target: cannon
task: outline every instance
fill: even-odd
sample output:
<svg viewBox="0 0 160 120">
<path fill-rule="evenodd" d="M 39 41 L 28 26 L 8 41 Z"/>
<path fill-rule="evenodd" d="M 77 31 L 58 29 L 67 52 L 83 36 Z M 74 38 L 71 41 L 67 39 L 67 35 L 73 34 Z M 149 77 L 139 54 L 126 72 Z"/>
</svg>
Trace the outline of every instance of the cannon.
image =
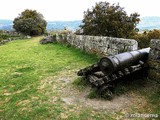
<svg viewBox="0 0 160 120">
<path fill-rule="evenodd" d="M 90 83 L 98 88 L 100 96 L 104 94 L 111 98 L 112 98 L 113 94 L 112 92 L 113 86 L 113 82 L 125 76 L 129 75 L 146 67 L 148 55 L 149 55 L 150 48 L 145 48 L 143 49 L 137 50 L 129 52 L 126 52 L 115 55 L 103 57 L 96 63 L 92 65 L 78 71 L 77 75 L 80 76 L 84 76 Z"/>
</svg>

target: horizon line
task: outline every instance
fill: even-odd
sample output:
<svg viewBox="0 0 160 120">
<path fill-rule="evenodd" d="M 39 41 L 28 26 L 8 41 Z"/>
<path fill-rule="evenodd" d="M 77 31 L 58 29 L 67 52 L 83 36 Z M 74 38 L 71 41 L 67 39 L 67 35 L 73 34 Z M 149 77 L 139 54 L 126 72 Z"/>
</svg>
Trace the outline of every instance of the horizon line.
<svg viewBox="0 0 160 120">
<path fill-rule="evenodd" d="M 79 20 L 81 19 L 77 19 L 71 20 L 73 19 L 69 20 L 48 20 L 46 19 L 47 22 L 56 21 L 63 21 L 61 22 L 66 21 L 82 21 L 84 19 Z M 140 18 L 151 17 L 159 17 L 160 19 L 160 16 L 140 16 Z M 13 19 L 0 18 L 0 20 L 4 20 L 15 21 Z"/>
</svg>

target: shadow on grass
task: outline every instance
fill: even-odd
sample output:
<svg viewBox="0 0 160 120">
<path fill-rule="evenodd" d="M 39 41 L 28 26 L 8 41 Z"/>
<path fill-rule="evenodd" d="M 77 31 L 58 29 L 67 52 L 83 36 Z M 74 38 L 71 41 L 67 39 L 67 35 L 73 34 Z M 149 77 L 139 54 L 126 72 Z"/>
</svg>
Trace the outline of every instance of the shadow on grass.
<svg viewBox="0 0 160 120">
<path fill-rule="evenodd" d="M 147 78 L 147 74 L 148 74 L 147 70 L 142 69 L 142 70 L 123 77 L 122 78 L 112 82 L 111 84 L 114 86 L 113 91 L 114 96 L 119 96 L 127 93 L 132 91 L 140 93 L 140 94 L 145 96 L 149 96 L 148 94 L 149 90 L 148 86 L 151 88 L 149 89 L 156 87 L 158 87 L 159 83 L 158 83 L 154 81 L 152 81 Z M 90 98 L 103 98 L 103 97 L 98 95 L 97 88 L 90 84 L 90 82 L 84 77 L 80 77 L 76 79 L 73 83 L 73 85 L 77 86 L 78 88 L 78 89 L 82 90 L 86 88 L 84 87 L 88 87 L 86 86 L 92 87 L 91 91 L 88 96 Z"/>
<path fill-rule="evenodd" d="M 137 94 L 138 95 L 145 97 L 147 101 L 148 105 L 153 113 L 160 114 L 160 83 L 156 81 L 151 80 L 147 78 L 147 74 L 148 74 L 147 70 L 141 69 L 143 70 L 134 73 L 130 75 L 124 77 L 113 82 L 114 86 L 113 92 L 114 96 L 119 96 L 133 92 Z M 83 77 L 78 77 L 73 83 L 73 85 L 77 86 L 77 88 L 83 91 L 85 88 L 86 87 L 91 87 L 90 93 L 88 94 L 88 98 L 93 99 L 104 99 L 108 100 L 108 99 L 104 97 L 99 95 L 98 93 L 98 89 L 92 85 L 91 85 L 87 79 Z M 147 113 L 147 108 L 146 111 Z M 113 98 L 114 100 L 114 97 Z"/>
</svg>

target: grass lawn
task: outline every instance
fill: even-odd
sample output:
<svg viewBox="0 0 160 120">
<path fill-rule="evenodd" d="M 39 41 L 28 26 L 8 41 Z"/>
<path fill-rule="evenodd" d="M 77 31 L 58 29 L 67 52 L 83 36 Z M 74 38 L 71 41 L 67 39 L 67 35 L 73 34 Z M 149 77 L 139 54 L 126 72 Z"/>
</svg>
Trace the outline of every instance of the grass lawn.
<svg viewBox="0 0 160 120">
<path fill-rule="evenodd" d="M 126 112 L 123 107 L 115 111 L 113 109 L 111 112 L 102 109 L 98 110 L 91 107 L 93 106 L 88 107 L 82 105 L 81 101 L 78 101 L 77 104 L 67 104 L 63 98 L 65 91 L 69 87 L 71 88 L 75 86 L 70 82 L 67 81 L 72 81 L 77 78 L 76 73 L 78 70 L 98 61 L 100 59 L 93 55 L 85 53 L 81 51 L 66 45 L 58 44 L 51 44 L 43 45 L 39 44 L 40 37 L 36 37 L 31 39 L 25 40 L 21 40 L 13 41 L 2 46 L 0 46 L 0 119 L 5 120 L 13 119 L 14 120 L 32 120 L 30 119 L 39 120 L 48 119 L 57 120 L 66 119 L 75 120 L 84 119 L 82 120 L 91 119 L 123 119 Z M 145 86 L 137 90 L 130 90 L 129 94 L 131 94 L 132 98 L 138 96 L 141 101 L 137 103 L 134 101 L 137 105 L 130 106 L 126 109 L 131 113 L 138 113 L 142 111 L 144 113 L 156 113 L 160 114 L 160 90 L 156 88 L 152 94 L 148 94 L 148 90 Z M 74 89 L 77 93 L 80 92 L 84 92 L 75 87 Z M 137 104 L 144 103 L 143 100 L 146 102 L 142 106 Z"/>
</svg>

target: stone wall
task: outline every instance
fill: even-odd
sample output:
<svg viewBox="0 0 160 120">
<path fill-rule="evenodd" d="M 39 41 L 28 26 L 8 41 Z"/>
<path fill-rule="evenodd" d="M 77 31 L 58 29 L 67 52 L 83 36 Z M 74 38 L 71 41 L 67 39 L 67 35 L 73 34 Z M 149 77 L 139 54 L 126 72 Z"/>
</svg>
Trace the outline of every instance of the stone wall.
<svg viewBox="0 0 160 120">
<path fill-rule="evenodd" d="M 150 49 L 149 57 L 149 61 L 148 59 L 149 63 L 148 61 L 150 69 L 149 70 L 149 78 L 157 80 L 160 80 L 160 39 L 152 39 L 150 43 L 151 51 Z"/>
<path fill-rule="evenodd" d="M 112 55 L 128 51 L 132 51 L 137 49 L 138 47 L 138 42 L 132 39 L 115 38 L 111 37 L 93 36 L 81 35 L 69 34 L 63 35 L 65 34 L 58 35 L 58 34 L 54 36 L 54 39 L 59 42 L 66 42 L 76 47 L 86 51 L 99 53 L 105 55 Z M 150 43 L 150 50 L 148 62 L 149 64 L 149 72 L 148 77 L 153 80 L 160 80 L 160 39 L 152 39 Z"/>
<path fill-rule="evenodd" d="M 136 41 L 132 39 L 115 38 L 113 37 L 95 36 L 81 35 L 69 34 L 59 35 L 57 34 L 53 37 L 55 37 L 56 41 L 61 42 L 65 41 L 71 45 L 86 51 L 88 52 L 97 53 L 101 55 L 113 55 L 118 54 L 123 52 L 136 50 L 138 49 L 138 45 L 137 41 Z"/>
<path fill-rule="evenodd" d="M 25 39 L 30 39 L 32 37 L 28 36 L 22 36 L 24 37 L 19 37 L 9 38 L 5 40 L 1 40 L 0 43 L 0 45 L 2 45 L 11 41 L 15 40 L 19 40 L 22 39 L 20 40 Z"/>
</svg>

